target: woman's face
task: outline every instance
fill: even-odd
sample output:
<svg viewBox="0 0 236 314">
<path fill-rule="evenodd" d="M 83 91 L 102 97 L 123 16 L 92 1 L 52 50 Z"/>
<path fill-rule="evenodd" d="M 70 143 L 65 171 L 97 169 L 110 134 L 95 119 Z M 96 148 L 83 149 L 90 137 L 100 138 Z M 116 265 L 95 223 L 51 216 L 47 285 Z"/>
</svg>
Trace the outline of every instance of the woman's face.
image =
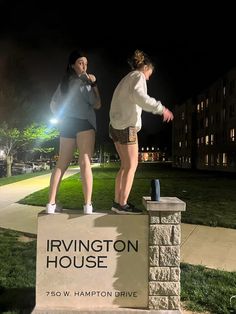
<svg viewBox="0 0 236 314">
<path fill-rule="evenodd" d="M 82 57 L 77 59 L 74 65 L 72 65 L 73 68 L 77 74 L 77 75 L 81 75 L 82 73 L 86 73 L 87 69 L 88 62 L 86 57 Z"/>
<path fill-rule="evenodd" d="M 143 69 L 143 72 L 145 76 L 146 80 L 150 80 L 149 79 L 153 72 L 153 68 L 146 65 L 145 65 Z"/>
</svg>

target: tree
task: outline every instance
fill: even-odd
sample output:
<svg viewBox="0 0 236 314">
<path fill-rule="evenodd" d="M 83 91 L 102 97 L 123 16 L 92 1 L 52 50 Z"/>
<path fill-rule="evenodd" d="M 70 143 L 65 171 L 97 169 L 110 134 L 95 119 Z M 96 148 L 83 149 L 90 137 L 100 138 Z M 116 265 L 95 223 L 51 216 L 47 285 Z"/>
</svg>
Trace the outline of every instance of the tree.
<svg viewBox="0 0 236 314">
<path fill-rule="evenodd" d="M 43 124 L 36 124 L 34 123 L 22 129 L 13 128 L 9 128 L 8 124 L 4 121 L 0 126 L 0 143 L 1 147 L 4 151 L 6 157 L 7 167 L 7 177 L 11 176 L 11 168 L 13 161 L 14 156 L 21 150 L 28 151 L 37 150 L 42 147 L 44 143 L 49 141 L 58 136 L 58 130 L 53 128 L 49 128 Z"/>
</svg>

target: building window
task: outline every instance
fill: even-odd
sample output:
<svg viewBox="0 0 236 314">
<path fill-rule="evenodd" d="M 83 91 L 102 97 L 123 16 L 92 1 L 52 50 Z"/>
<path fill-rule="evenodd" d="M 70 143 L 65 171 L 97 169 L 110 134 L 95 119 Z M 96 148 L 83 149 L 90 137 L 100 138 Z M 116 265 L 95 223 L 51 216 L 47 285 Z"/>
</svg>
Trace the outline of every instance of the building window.
<svg viewBox="0 0 236 314">
<path fill-rule="evenodd" d="M 204 144 L 204 137 L 201 137 L 201 144 Z"/>
<path fill-rule="evenodd" d="M 209 145 L 209 136 L 207 134 L 205 137 L 205 144 L 208 145 Z"/>
<path fill-rule="evenodd" d="M 220 154 L 218 152 L 217 157 L 216 161 L 218 167 L 220 164 Z"/>
<path fill-rule="evenodd" d="M 234 93 L 235 85 L 235 80 L 231 80 L 233 81 L 230 81 L 229 88 L 229 93 L 230 95 Z"/>
<path fill-rule="evenodd" d="M 223 156 L 222 160 L 223 158 L 222 163 L 223 161 L 223 166 L 227 166 L 227 154 L 225 153 L 223 153 L 222 158 Z"/>
<path fill-rule="evenodd" d="M 214 122 L 214 116 L 212 114 L 210 117 L 210 122 L 212 126 Z"/>
<path fill-rule="evenodd" d="M 198 102 L 197 107 L 197 112 L 200 112 L 200 104 Z"/>
<path fill-rule="evenodd" d="M 188 142 L 189 141 L 185 140 L 185 145 L 186 149 L 188 146 Z"/>
<path fill-rule="evenodd" d="M 235 129 L 233 128 L 231 129 L 230 130 L 230 141 L 234 142 L 235 140 Z"/>
<path fill-rule="evenodd" d="M 208 166 L 208 154 L 206 154 L 205 157 L 205 165 Z"/>
<path fill-rule="evenodd" d="M 181 119 L 184 120 L 185 115 L 183 111 L 181 114 Z"/>
<path fill-rule="evenodd" d="M 188 131 L 188 126 L 189 125 L 185 124 L 185 133 L 189 132 Z"/>
<path fill-rule="evenodd" d="M 206 98 L 206 108 L 208 108 L 209 100 L 210 99 Z"/>
<path fill-rule="evenodd" d="M 205 120 L 205 127 L 208 127 L 208 117 L 206 117 Z"/>
<path fill-rule="evenodd" d="M 213 145 L 214 143 L 214 134 L 211 134 L 210 137 L 210 145 Z"/>
<path fill-rule="evenodd" d="M 226 95 L 226 87 L 224 85 L 223 90 L 223 94 L 225 98 Z"/>
<path fill-rule="evenodd" d="M 179 144 L 178 144 L 180 148 L 182 147 L 182 143 L 183 142 L 179 141 Z"/>
<path fill-rule="evenodd" d="M 210 159 L 210 165 L 213 166 L 214 166 L 214 154 L 211 154 Z"/>
<path fill-rule="evenodd" d="M 227 119 L 226 118 L 226 108 L 223 108 L 223 120 Z"/>
<path fill-rule="evenodd" d="M 232 117 L 235 115 L 235 108 L 234 104 L 231 104 L 229 108 L 229 116 Z"/>
<path fill-rule="evenodd" d="M 205 102 L 201 101 L 201 111 L 203 111 L 204 107 L 204 103 Z"/>
<path fill-rule="evenodd" d="M 197 138 L 197 145 L 199 148 L 200 142 L 200 138 Z"/>
</svg>

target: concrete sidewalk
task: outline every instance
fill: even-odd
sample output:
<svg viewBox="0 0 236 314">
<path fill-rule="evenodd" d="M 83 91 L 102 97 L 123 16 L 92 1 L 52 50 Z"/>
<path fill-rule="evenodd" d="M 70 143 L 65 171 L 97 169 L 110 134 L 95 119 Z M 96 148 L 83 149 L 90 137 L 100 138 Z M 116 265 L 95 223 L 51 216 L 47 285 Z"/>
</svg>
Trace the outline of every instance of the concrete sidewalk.
<svg viewBox="0 0 236 314">
<path fill-rule="evenodd" d="M 181 223 L 182 230 L 181 253 L 181 262 L 184 262 L 196 265 L 202 265 L 211 268 L 229 271 L 236 271 L 236 230 L 232 229 L 215 227 L 208 227 L 199 225 L 185 224 Z M 17 201 L 34 192 L 48 186 L 49 182 L 50 174 L 47 174 L 0 187 L 0 227 L 36 235 L 37 233 L 37 217 L 38 213 L 45 209 L 43 208 L 45 207 L 24 205 L 16 203 Z M 64 177 L 65 178 L 78 172 L 79 168 L 72 168 L 67 171 Z"/>
</svg>

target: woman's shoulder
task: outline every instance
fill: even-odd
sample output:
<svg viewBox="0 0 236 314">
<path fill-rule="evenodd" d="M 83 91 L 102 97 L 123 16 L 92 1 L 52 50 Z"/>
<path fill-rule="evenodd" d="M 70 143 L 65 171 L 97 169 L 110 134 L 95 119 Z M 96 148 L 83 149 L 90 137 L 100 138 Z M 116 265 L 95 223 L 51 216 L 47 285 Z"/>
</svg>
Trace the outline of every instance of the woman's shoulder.
<svg viewBox="0 0 236 314">
<path fill-rule="evenodd" d="M 143 77 L 142 72 L 138 70 L 135 70 L 129 73 L 129 74 L 131 78 L 135 79 L 139 79 Z"/>
</svg>

